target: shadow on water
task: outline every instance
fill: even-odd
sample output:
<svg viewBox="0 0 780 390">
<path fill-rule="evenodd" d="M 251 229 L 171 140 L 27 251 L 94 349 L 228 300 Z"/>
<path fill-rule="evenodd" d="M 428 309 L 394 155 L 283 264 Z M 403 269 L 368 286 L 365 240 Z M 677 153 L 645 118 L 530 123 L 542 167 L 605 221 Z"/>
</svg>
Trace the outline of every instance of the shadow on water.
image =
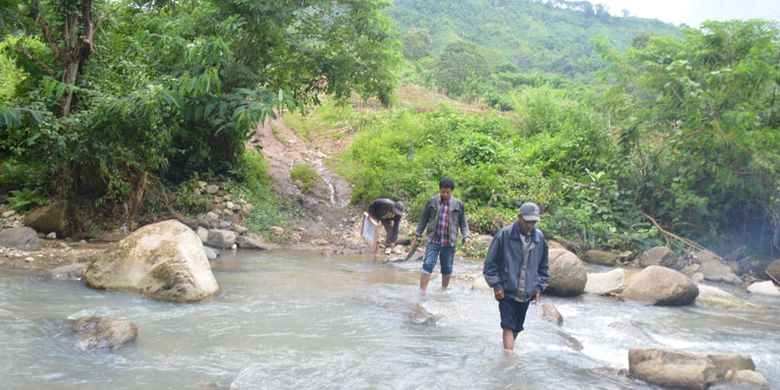
<svg viewBox="0 0 780 390">
<path fill-rule="evenodd" d="M 627 348 L 636 345 L 657 345 L 710 353 L 734 353 L 751 350 L 759 370 L 776 386 L 780 377 L 777 308 L 737 316 L 704 308 L 676 309 L 652 308 L 595 297 L 572 299 L 543 298 L 556 305 L 565 318 L 562 329 L 543 320 L 538 306 L 530 309 L 525 331 L 519 337 L 516 355 L 508 356 L 501 349 L 497 305 L 490 294 L 471 290 L 465 281 L 456 281 L 451 289 L 443 292 L 434 287 L 427 295 L 418 294 L 419 263 L 400 266 L 377 263 L 356 257 L 329 258 L 306 252 L 265 253 L 225 252 L 213 268 L 222 290 L 218 296 L 202 303 L 182 305 L 153 301 L 122 293 L 91 290 L 78 283 L 50 282 L 25 274 L 0 271 L 0 369 L 4 388 L 131 389 L 197 388 L 203 382 L 230 389 L 281 388 L 366 388 L 399 389 L 413 388 L 602 389 L 648 388 L 617 374 L 619 369 L 627 366 Z M 88 315 L 113 316 L 133 321 L 140 328 L 137 342 L 129 347 L 109 353 L 76 352 L 63 320 Z M 460 264 L 455 272 L 472 271 L 476 264 Z"/>
</svg>

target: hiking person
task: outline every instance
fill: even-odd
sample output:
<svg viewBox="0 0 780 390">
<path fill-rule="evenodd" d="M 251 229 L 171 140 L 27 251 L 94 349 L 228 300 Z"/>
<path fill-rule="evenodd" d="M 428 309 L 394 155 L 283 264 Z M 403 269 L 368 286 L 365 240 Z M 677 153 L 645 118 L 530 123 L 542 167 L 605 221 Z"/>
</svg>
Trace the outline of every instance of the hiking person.
<svg viewBox="0 0 780 390">
<path fill-rule="evenodd" d="M 456 185 L 452 179 L 445 177 L 439 182 L 439 194 L 428 200 L 422 214 L 412 242 L 413 246 L 427 228 L 428 233 L 425 253 L 420 280 L 419 288 L 422 293 L 426 292 L 431 275 L 438 259 L 440 263 L 442 278 L 442 288 L 447 290 L 453 269 L 454 256 L 459 232 L 463 237 L 463 242 L 468 245 L 471 241 L 469 229 L 463 204 L 460 200 L 451 195 Z"/>
<path fill-rule="evenodd" d="M 368 213 L 371 218 L 381 222 L 386 232 L 385 249 L 385 254 L 390 254 L 396 243 L 398 236 L 399 228 L 405 207 L 404 203 L 400 201 L 395 201 L 386 198 L 382 198 L 373 201 L 369 206 Z"/>
<path fill-rule="evenodd" d="M 522 331 L 529 303 L 537 304 L 541 294 L 548 285 L 548 246 L 545 238 L 541 231 L 535 227 L 540 218 L 540 209 L 535 203 L 527 202 L 521 206 L 516 220 L 512 225 L 504 227 L 495 235 L 484 263 L 483 274 L 488 284 L 493 288 L 495 297 L 499 304 L 504 349 L 512 354 L 517 336 Z"/>
</svg>

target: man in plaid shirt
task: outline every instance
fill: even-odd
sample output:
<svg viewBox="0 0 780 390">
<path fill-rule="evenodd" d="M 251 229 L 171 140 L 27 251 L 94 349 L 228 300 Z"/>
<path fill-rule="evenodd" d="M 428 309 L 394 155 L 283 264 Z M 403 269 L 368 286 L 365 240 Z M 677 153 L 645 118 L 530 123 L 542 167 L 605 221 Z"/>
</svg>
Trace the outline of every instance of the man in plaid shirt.
<svg viewBox="0 0 780 390">
<path fill-rule="evenodd" d="M 440 194 L 429 199 L 424 209 L 413 240 L 413 245 L 427 228 L 428 233 L 426 248 L 419 287 L 421 292 L 425 293 L 432 273 L 437 261 L 440 261 L 443 290 L 448 287 L 453 269 L 454 256 L 459 232 L 463 237 L 463 242 L 468 245 L 471 241 L 469 229 L 465 214 L 463 203 L 452 195 L 455 185 L 454 181 L 449 178 L 444 178 L 439 182 Z"/>
</svg>

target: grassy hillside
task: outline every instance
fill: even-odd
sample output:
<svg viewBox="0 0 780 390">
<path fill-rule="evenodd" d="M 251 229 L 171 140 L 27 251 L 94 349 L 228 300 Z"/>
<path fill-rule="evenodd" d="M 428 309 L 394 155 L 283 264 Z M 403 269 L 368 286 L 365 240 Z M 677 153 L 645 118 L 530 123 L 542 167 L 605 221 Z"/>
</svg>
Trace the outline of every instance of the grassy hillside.
<svg viewBox="0 0 780 390">
<path fill-rule="evenodd" d="M 511 62 L 525 71 L 537 71 L 575 77 L 589 74 L 603 66 L 603 62 L 593 53 L 593 47 L 590 41 L 593 37 L 603 37 L 612 46 L 619 49 L 625 49 L 638 34 L 646 33 L 665 36 L 681 36 L 677 27 L 659 21 L 632 17 L 613 17 L 602 6 L 592 6 L 586 2 L 567 2 L 563 1 L 545 2 L 522 0 L 396 0 L 387 12 L 395 21 L 395 27 L 403 37 L 411 29 L 419 28 L 427 30 L 430 37 L 431 54 L 436 55 L 451 42 L 464 41 L 480 46 L 491 63 Z"/>
</svg>

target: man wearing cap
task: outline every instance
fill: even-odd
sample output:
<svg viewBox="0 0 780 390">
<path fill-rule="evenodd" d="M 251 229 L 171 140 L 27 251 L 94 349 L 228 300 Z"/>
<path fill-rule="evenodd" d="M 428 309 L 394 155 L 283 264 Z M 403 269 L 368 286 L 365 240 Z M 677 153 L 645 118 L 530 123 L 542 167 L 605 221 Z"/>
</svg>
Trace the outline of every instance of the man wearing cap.
<svg viewBox="0 0 780 390">
<path fill-rule="evenodd" d="M 455 184 L 452 179 L 445 177 L 439 183 L 439 193 L 428 200 L 422 214 L 412 242 L 413 246 L 427 228 L 428 232 L 426 247 L 419 286 L 420 292 L 425 293 L 437 260 L 439 259 L 442 277 L 442 289 L 447 289 L 453 271 L 454 255 L 458 238 L 458 233 L 462 234 L 464 244 L 470 245 L 470 232 L 466 219 L 464 205 L 460 200 L 452 196 Z"/>
<path fill-rule="evenodd" d="M 504 349 L 512 353 L 517 335 L 522 331 L 529 303 L 537 303 L 541 294 L 548 285 L 548 245 L 542 232 L 535 227 L 540 218 L 540 210 L 536 204 L 529 202 L 521 205 L 517 220 L 511 225 L 503 228 L 497 233 L 492 242 L 484 264 L 483 274 L 487 282 L 494 290 L 495 297 L 499 304 Z"/>
<path fill-rule="evenodd" d="M 404 203 L 400 201 L 395 201 L 385 198 L 374 200 L 369 206 L 368 213 L 372 219 L 379 221 L 383 224 L 386 234 L 385 253 L 389 254 L 396 243 L 398 235 L 400 222 L 405 208 Z"/>
</svg>

